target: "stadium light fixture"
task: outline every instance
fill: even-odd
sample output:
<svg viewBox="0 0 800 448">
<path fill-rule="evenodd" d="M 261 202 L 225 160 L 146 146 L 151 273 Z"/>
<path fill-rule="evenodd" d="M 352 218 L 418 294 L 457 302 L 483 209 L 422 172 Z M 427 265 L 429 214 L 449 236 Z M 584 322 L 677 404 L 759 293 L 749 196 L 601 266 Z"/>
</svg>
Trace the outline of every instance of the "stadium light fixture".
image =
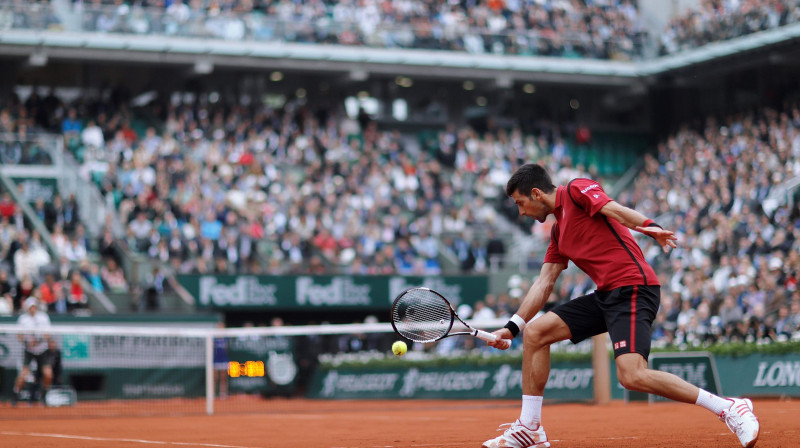
<svg viewBox="0 0 800 448">
<path fill-rule="evenodd" d="M 214 69 L 214 63 L 207 59 L 199 59 L 195 61 L 193 69 L 194 73 L 197 74 L 203 75 L 212 73 Z"/>
<path fill-rule="evenodd" d="M 475 89 L 475 85 L 474 82 L 468 80 L 463 82 L 462 86 L 464 90 L 471 91 Z"/>
<path fill-rule="evenodd" d="M 392 116 L 398 121 L 405 121 L 408 116 L 408 106 L 406 100 L 400 98 L 396 98 L 392 103 Z"/>
<path fill-rule="evenodd" d="M 507 89 L 512 87 L 513 83 L 513 79 L 509 76 L 505 75 L 501 75 L 496 78 L 495 83 L 497 87 L 498 88 L 503 89 Z"/>
<path fill-rule="evenodd" d="M 411 78 L 403 76 L 397 76 L 395 79 L 395 84 L 401 87 L 407 88 L 413 86 L 413 81 Z"/>
<path fill-rule="evenodd" d="M 48 64 L 48 54 L 41 52 L 35 52 L 30 55 L 28 62 L 30 66 L 38 67 L 42 67 Z"/>
<path fill-rule="evenodd" d="M 532 94 L 536 92 L 536 89 L 534 84 L 530 83 L 525 83 L 527 84 L 524 84 L 522 89 L 524 93 L 528 94 Z"/>
<path fill-rule="evenodd" d="M 270 74 L 270 80 L 274 82 L 278 82 L 282 81 L 283 77 L 283 73 L 279 71 L 275 71 Z"/>
<path fill-rule="evenodd" d="M 365 70 L 358 69 L 354 69 L 349 72 L 349 77 L 351 81 L 364 81 L 369 78 L 369 73 Z"/>
</svg>

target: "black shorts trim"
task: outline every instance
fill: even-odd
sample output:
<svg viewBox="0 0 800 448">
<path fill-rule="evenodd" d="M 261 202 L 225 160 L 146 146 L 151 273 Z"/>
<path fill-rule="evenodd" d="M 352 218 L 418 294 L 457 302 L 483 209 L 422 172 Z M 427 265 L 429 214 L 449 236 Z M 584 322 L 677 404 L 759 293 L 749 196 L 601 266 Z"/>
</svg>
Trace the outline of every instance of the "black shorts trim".
<svg viewBox="0 0 800 448">
<path fill-rule="evenodd" d="M 563 320 L 570 329 L 571 335 L 570 342 L 577 343 L 596 335 L 608 332 L 614 348 L 615 357 L 628 353 L 640 353 L 646 360 L 649 356 L 651 343 L 652 326 L 660 304 L 660 286 L 646 285 L 619 287 L 610 291 L 596 291 L 562 304 L 551 310 Z"/>
</svg>

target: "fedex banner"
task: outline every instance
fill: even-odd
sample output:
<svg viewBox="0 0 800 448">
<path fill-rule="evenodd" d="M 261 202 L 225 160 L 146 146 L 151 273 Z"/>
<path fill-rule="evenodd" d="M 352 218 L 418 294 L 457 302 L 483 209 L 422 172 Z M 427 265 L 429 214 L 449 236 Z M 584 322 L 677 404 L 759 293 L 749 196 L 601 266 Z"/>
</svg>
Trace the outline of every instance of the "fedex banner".
<svg viewBox="0 0 800 448">
<path fill-rule="evenodd" d="M 466 303 L 471 304 L 484 298 L 489 289 L 488 276 L 444 276 L 426 277 L 404 276 L 295 276 L 237 275 L 178 275 L 177 280 L 194 298 L 197 307 L 203 309 L 260 309 L 291 310 L 320 308 L 339 309 L 385 310 L 399 293 L 408 288 L 416 286 L 425 286 L 439 292 L 454 304 Z"/>
</svg>

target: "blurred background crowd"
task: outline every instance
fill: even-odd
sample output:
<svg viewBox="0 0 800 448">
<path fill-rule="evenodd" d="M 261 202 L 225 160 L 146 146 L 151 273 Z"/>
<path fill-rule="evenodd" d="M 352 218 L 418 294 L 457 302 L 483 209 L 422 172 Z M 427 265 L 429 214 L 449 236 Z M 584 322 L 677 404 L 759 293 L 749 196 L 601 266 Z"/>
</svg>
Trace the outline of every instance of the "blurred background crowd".
<svg viewBox="0 0 800 448">
<path fill-rule="evenodd" d="M 115 211 L 98 237 L 87 237 L 83 214 L 73 197 L 35 198 L 30 205 L 50 234 L 57 252 L 51 253 L 6 191 L 0 204 L 0 314 L 18 313 L 25 298 L 35 296 L 54 313 L 90 313 L 85 288 L 114 293 L 160 292 L 169 287 L 157 270 L 148 286 L 127 278 L 121 266 L 121 249 L 159 261 L 172 273 L 261 274 L 441 274 L 443 256 L 456 260 L 459 274 L 485 273 L 511 265 L 508 233 L 523 230 L 546 247 L 550 225 L 515 221 L 502 190 L 509 176 L 520 165 L 533 160 L 546 166 L 560 185 L 577 176 L 612 182 L 555 126 L 533 132 L 519 123 L 491 124 L 482 129 L 455 121 L 424 137 L 380 124 L 362 108 L 355 114 L 305 92 L 275 106 L 212 92 L 137 105 L 123 87 L 104 98 L 65 99 L 36 85 L 26 97 L 14 96 L 0 106 L 1 163 L 50 165 L 53 155 L 26 141 L 41 132 L 58 134 L 66 151 L 81 165 L 81 175 L 93 182 Z M 639 175 L 615 197 L 677 233 L 680 247 L 665 255 L 646 238 L 638 239 L 662 282 L 662 305 L 653 336 L 656 345 L 696 345 L 719 341 L 774 341 L 800 338 L 800 209 L 797 201 L 780 201 L 777 186 L 800 175 L 800 111 L 796 98 L 777 109 L 768 108 L 687 124 L 660 141 L 644 158 Z M 76 1 L 68 6 L 82 12 L 82 28 L 93 31 L 221 37 L 232 40 L 247 39 L 611 59 L 639 58 L 647 32 L 641 27 L 635 3 L 627 0 L 405 1 L 172 0 L 112 1 Z M 673 20 L 659 40 L 664 55 L 800 20 L 800 1 L 708 1 Z M 477 320 L 511 316 L 533 279 L 528 273 L 510 278 L 507 292 L 489 295 L 462 313 Z M 588 277 L 573 269 L 565 272 L 547 307 L 592 291 Z M 24 28 L 42 25 L 20 22 L 19 1 L 0 4 L 0 28 Z M 64 25 L 47 18 L 48 2 L 40 2 L 41 16 L 30 6 L 22 17 L 46 21 L 46 29 Z M 541 251 L 531 251 L 522 262 L 534 271 L 541 261 Z"/>
<path fill-rule="evenodd" d="M 800 4 L 795 0 L 701 0 L 700 7 L 674 17 L 665 27 L 654 32 L 650 23 L 640 15 L 634 0 L 452 0 L 439 2 L 422 0 L 299 1 L 285 0 L 71 0 L 37 1 L 39 8 L 30 8 L 28 0 L 14 0 L 0 5 L 0 28 L 72 29 L 108 33 L 124 33 L 222 39 L 232 41 L 250 40 L 272 42 L 352 45 L 382 48 L 408 48 L 494 54 L 505 54 L 624 60 L 640 59 L 649 53 L 667 54 L 800 21 Z M 61 14 L 54 14 L 50 4 L 61 9 Z"/>
</svg>

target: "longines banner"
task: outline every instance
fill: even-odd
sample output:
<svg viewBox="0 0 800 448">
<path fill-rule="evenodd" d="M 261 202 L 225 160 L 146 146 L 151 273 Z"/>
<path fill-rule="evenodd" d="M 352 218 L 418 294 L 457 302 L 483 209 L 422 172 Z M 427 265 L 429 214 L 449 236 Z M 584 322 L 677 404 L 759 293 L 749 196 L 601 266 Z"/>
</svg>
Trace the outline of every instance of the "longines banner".
<svg viewBox="0 0 800 448">
<path fill-rule="evenodd" d="M 426 286 L 439 292 L 455 305 L 462 303 L 472 304 L 484 298 L 488 291 L 489 282 L 487 276 L 445 276 L 427 277 L 405 276 L 266 276 L 244 275 L 178 275 L 177 280 L 195 299 L 195 303 L 198 308 L 230 309 L 235 308 L 296 310 L 313 308 L 340 309 L 386 309 L 394 298 L 405 289 L 414 286 Z"/>
</svg>

